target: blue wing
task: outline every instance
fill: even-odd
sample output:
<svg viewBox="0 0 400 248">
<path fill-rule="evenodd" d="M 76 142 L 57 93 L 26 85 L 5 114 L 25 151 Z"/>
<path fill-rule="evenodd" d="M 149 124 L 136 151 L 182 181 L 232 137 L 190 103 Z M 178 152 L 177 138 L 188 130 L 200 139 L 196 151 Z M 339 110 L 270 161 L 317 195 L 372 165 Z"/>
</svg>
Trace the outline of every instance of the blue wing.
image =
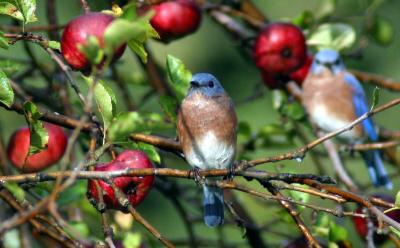
<svg viewBox="0 0 400 248">
<path fill-rule="evenodd" d="M 372 181 L 375 186 L 384 186 L 389 189 L 393 187 L 390 179 L 382 162 L 381 155 L 379 150 L 371 150 L 367 151 L 361 152 L 361 154 L 364 159 L 367 166 L 370 177 Z M 344 77 L 345 82 L 352 87 L 353 91 L 353 102 L 355 109 L 357 117 L 359 117 L 369 111 L 365 95 L 362 87 L 358 80 L 350 73 L 346 73 Z M 377 141 L 378 137 L 373 122 L 370 117 L 362 122 L 363 127 L 369 138 L 373 141 Z"/>
<path fill-rule="evenodd" d="M 355 109 L 357 117 L 359 117 L 369 111 L 369 109 L 363 89 L 360 83 L 352 74 L 348 73 L 346 73 L 344 77 L 345 82 L 351 86 L 353 90 L 353 102 Z M 377 141 L 378 140 L 378 136 L 374 127 L 374 123 L 370 117 L 362 122 L 363 127 L 369 138 L 373 141 Z"/>
</svg>

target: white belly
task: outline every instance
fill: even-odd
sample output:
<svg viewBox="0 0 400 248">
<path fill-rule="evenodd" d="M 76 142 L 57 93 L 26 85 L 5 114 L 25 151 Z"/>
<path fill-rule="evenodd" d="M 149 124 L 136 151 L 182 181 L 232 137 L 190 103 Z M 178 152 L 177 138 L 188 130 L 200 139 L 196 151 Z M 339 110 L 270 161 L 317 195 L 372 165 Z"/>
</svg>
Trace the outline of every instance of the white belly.
<svg viewBox="0 0 400 248">
<path fill-rule="evenodd" d="M 228 168 L 233 162 L 235 154 L 235 148 L 233 145 L 227 144 L 218 140 L 214 134 L 214 133 L 210 131 L 196 142 L 193 144 L 193 148 L 186 154 L 186 158 L 191 166 L 195 166 L 201 169 L 221 169 Z"/>
<path fill-rule="evenodd" d="M 315 124 L 321 129 L 326 132 L 332 132 L 344 127 L 345 126 L 349 124 L 350 124 L 350 122 L 336 118 L 331 114 L 329 114 L 329 112 L 325 106 L 321 104 L 319 104 L 314 110 L 311 114 L 312 119 Z M 354 129 L 352 129 L 341 134 L 337 137 L 347 140 L 356 140 L 358 137 Z"/>
</svg>

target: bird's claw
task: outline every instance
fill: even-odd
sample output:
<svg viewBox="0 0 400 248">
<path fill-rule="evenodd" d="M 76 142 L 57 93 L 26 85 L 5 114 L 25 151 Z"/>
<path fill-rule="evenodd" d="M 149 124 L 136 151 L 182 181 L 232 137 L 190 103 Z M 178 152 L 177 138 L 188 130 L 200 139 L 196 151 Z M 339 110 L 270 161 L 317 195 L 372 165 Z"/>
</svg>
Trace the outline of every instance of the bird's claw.
<svg viewBox="0 0 400 248">
<path fill-rule="evenodd" d="M 227 180 L 232 181 L 235 175 L 235 171 L 237 166 L 236 163 L 233 163 L 230 167 L 229 165 L 228 172 L 228 173 L 226 177 Z"/>
<path fill-rule="evenodd" d="M 198 185 L 200 185 L 204 184 L 205 180 L 205 178 L 201 176 L 200 172 L 200 168 L 196 167 L 194 167 L 194 168 L 190 170 L 190 174 L 193 175 L 195 183 Z"/>
</svg>

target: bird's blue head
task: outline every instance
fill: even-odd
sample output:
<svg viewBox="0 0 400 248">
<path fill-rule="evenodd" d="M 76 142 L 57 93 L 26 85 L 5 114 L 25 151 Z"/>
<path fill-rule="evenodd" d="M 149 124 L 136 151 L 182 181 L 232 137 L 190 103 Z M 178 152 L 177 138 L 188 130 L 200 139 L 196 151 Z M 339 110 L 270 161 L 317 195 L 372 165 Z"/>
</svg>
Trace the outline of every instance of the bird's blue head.
<svg viewBox="0 0 400 248">
<path fill-rule="evenodd" d="M 193 75 L 191 80 L 190 83 L 190 88 L 188 94 L 189 95 L 198 92 L 210 97 L 217 96 L 221 95 L 225 93 L 224 89 L 216 77 L 215 78 L 212 74 L 206 73 L 198 73 Z"/>
<path fill-rule="evenodd" d="M 322 72 L 326 69 L 330 70 L 333 74 L 341 73 L 344 69 L 345 71 L 345 66 L 341 58 L 339 53 L 334 50 L 326 49 L 320 51 L 315 55 L 311 68 L 311 72 L 315 74 L 318 74 Z"/>
</svg>

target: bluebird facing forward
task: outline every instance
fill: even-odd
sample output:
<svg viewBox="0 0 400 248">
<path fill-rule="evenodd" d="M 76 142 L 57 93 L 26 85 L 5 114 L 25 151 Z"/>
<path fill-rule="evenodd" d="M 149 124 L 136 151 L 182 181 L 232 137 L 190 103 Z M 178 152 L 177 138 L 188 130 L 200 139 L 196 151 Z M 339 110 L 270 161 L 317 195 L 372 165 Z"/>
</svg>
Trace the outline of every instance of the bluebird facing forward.
<svg viewBox="0 0 400 248">
<path fill-rule="evenodd" d="M 327 132 L 334 131 L 350 123 L 368 111 L 368 105 L 362 87 L 357 79 L 351 74 L 347 72 L 338 52 L 333 50 L 322 50 L 316 54 L 309 73 L 303 84 L 303 103 L 312 121 L 321 129 Z M 366 163 L 371 180 L 375 186 L 384 186 L 390 189 L 392 185 L 383 164 L 379 150 L 372 150 L 364 152 L 360 152 Z M 351 130 L 343 133 L 338 137 L 352 144 L 363 142 L 367 137 L 372 141 L 377 141 L 378 137 L 372 120 L 368 118 Z"/>
<path fill-rule="evenodd" d="M 199 73 L 192 76 L 190 88 L 180 107 L 177 126 L 178 134 L 186 159 L 192 167 L 202 169 L 223 169 L 230 168 L 233 163 L 236 151 L 236 141 L 237 119 L 234 107 L 232 101 L 219 82 L 213 75 L 206 73 Z M 223 191 L 221 188 L 208 186 L 204 185 L 204 221 L 209 227 L 214 227 L 222 224 L 224 217 L 224 208 Z"/>
</svg>

